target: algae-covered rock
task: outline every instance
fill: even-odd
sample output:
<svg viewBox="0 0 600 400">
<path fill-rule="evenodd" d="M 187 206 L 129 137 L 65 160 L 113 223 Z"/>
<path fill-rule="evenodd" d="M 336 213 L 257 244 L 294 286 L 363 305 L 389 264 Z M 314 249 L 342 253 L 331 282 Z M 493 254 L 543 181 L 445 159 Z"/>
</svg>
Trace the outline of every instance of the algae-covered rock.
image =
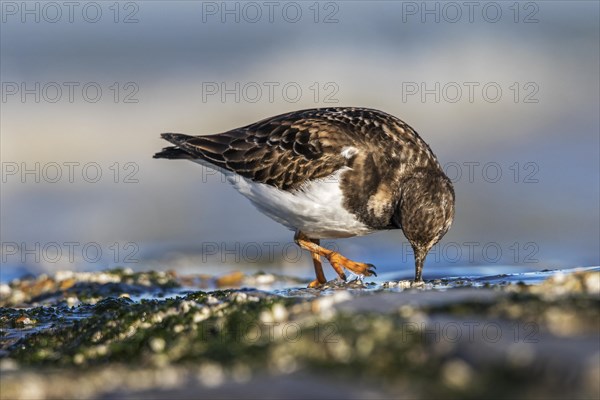
<svg viewBox="0 0 600 400">
<path fill-rule="evenodd" d="M 600 275 L 596 269 L 551 275 L 538 285 L 506 283 L 464 284 L 468 279 L 440 280 L 402 287 L 358 281 L 343 283 L 334 280 L 318 290 L 297 286 L 283 290 L 230 289 L 218 290 L 198 290 L 190 286 L 194 281 L 174 274 L 117 270 L 79 275 L 71 274 L 12 282 L 0 313 L 0 363 L 3 398 L 45 397 L 49 398 L 114 396 L 118 398 L 162 390 L 165 398 L 176 393 L 186 398 L 201 393 L 217 396 L 234 393 L 241 387 L 264 398 L 269 392 L 251 383 L 272 382 L 285 375 L 328 390 L 341 385 L 362 394 L 375 393 L 376 397 L 451 398 L 519 397 L 526 392 L 528 397 L 598 397 L 600 298 L 596 285 Z M 312 393 L 300 385 L 298 395 Z"/>
</svg>

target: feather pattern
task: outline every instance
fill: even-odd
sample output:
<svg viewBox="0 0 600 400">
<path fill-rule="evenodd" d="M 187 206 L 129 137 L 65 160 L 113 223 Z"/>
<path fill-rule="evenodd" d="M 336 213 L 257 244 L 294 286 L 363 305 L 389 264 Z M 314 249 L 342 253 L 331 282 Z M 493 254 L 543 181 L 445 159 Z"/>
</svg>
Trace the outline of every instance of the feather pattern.
<svg viewBox="0 0 600 400">
<path fill-rule="evenodd" d="M 236 174 L 252 182 L 268 185 L 279 190 L 293 192 L 307 187 L 314 181 L 335 176 L 342 191 L 342 205 L 362 223 L 374 229 L 389 229 L 398 227 L 393 223 L 393 212 L 400 198 L 401 182 L 418 169 L 432 169 L 441 172 L 441 167 L 430 148 L 410 126 L 398 118 L 377 110 L 351 107 L 337 107 L 300 110 L 265 119 L 249 125 L 214 135 L 192 136 L 175 133 L 166 133 L 161 136 L 175 145 L 155 155 L 156 158 L 174 158 L 168 155 L 187 153 L 191 159 L 200 160 L 220 170 Z M 343 173 L 335 174 L 343 169 Z"/>
</svg>

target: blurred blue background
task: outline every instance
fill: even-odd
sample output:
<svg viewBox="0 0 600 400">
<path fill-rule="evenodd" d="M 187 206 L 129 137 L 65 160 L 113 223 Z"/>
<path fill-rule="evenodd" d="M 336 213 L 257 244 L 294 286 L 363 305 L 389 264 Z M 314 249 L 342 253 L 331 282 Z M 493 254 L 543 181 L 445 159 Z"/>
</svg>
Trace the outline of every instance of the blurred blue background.
<svg viewBox="0 0 600 400">
<path fill-rule="evenodd" d="M 152 155 L 166 145 L 158 136 L 163 131 L 205 134 L 221 132 L 290 110 L 327 106 L 361 106 L 381 109 L 410 123 L 430 145 L 455 183 L 457 206 L 455 224 L 427 261 L 425 272 L 484 267 L 497 274 L 524 267 L 534 269 L 600 264 L 599 259 L 599 128 L 599 2 L 578 1 L 476 3 L 471 11 L 460 2 L 274 2 L 271 10 L 262 3 L 174 1 L 78 4 L 72 11 L 34 2 L 3 2 L 1 32 L 1 199 L 2 281 L 21 275 L 64 269 L 96 269 L 122 265 L 136 269 L 169 268 L 198 273 L 224 273 L 231 270 L 269 269 L 300 276 L 311 276 L 311 258 L 292 247 L 292 233 L 262 215 L 215 174 L 190 162 L 152 159 Z M 399 230 L 329 243 L 351 258 L 376 264 L 383 273 L 412 275 L 413 263 L 406 241 Z"/>
</svg>

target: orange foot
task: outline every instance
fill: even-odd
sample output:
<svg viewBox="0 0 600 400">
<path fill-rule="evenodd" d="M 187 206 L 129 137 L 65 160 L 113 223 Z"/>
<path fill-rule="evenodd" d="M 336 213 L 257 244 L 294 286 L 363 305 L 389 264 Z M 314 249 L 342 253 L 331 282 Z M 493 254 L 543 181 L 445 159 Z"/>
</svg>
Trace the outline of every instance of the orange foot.
<svg viewBox="0 0 600 400">
<path fill-rule="evenodd" d="M 342 281 L 346 281 L 346 275 L 343 268 L 347 269 L 360 276 L 377 276 L 374 270 L 375 266 L 371 264 L 360 263 L 351 260 L 334 251 L 321 247 L 318 239 L 311 239 L 298 230 L 293 240 L 303 249 L 310 251 L 312 255 L 316 277 L 308 286 L 310 288 L 318 287 L 326 283 L 326 279 L 322 269 L 321 256 L 326 257 Z"/>
<path fill-rule="evenodd" d="M 308 284 L 308 288 L 317 288 L 323 285 L 324 283 L 321 282 L 317 279 L 315 279 Z"/>
<path fill-rule="evenodd" d="M 357 262 L 351 260 L 335 252 L 330 253 L 327 257 L 330 263 L 336 271 L 340 276 L 341 278 L 345 280 L 345 276 L 343 273 L 343 267 L 349 270 L 355 274 L 361 276 L 372 276 L 370 275 L 378 276 L 374 270 L 376 268 L 373 264 L 369 264 Z"/>
</svg>

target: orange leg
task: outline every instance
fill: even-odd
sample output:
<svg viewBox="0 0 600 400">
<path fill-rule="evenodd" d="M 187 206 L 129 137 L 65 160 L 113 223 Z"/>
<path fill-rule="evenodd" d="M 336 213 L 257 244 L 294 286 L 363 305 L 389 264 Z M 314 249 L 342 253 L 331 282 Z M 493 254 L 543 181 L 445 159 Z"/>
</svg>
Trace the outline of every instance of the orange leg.
<svg viewBox="0 0 600 400">
<path fill-rule="evenodd" d="M 376 268 L 371 264 L 360 263 L 351 260 L 334 251 L 321 247 L 318 240 L 311 240 L 302 233 L 298 231 L 295 236 L 295 242 L 302 248 L 309 251 L 313 254 L 313 261 L 315 261 L 315 270 L 317 274 L 317 280 L 313 281 L 309 286 L 312 287 L 316 286 L 320 281 L 319 273 L 322 274 L 322 269 L 320 260 L 320 256 L 327 258 L 331 265 L 342 280 L 346 280 L 346 276 L 344 272 L 344 268 L 349 270 L 358 275 L 371 276 L 376 274 L 374 270 Z M 318 268 L 315 260 L 318 260 L 319 263 Z"/>
<path fill-rule="evenodd" d="M 320 255 L 316 253 L 311 253 L 313 261 L 316 277 L 317 279 L 313 280 L 307 287 L 313 288 L 317 287 L 327 282 L 327 281 L 322 268 L 322 264 Z M 319 240 L 315 238 L 312 242 L 317 245 L 319 245 Z"/>
</svg>

